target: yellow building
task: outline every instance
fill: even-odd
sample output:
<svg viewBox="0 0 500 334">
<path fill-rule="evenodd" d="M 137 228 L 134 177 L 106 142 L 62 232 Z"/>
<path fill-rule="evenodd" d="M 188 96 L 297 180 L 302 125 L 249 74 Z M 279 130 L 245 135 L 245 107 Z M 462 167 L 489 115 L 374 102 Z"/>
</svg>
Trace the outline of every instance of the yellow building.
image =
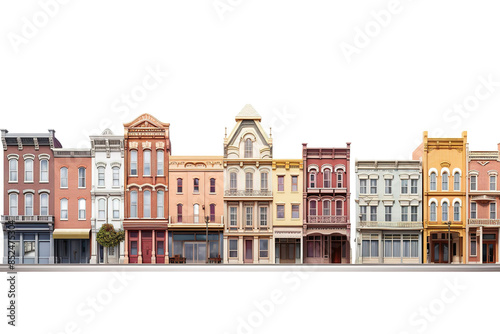
<svg viewBox="0 0 500 334">
<path fill-rule="evenodd" d="M 273 174 L 273 203 L 274 207 L 273 228 L 273 240 L 275 252 L 275 263 L 287 264 L 294 263 L 302 263 L 302 229 L 303 221 L 302 216 L 303 184 L 303 161 L 300 159 L 274 159 L 272 164 Z"/>
<path fill-rule="evenodd" d="M 467 246 L 466 239 L 467 201 L 466 197 L 467 177 L 467 132 L 463 131 L 461 138 L 429 138 L 428 133 L 424 132 L 423 144 L 413 153 L 413 160 L 422 159 L 424 180 L 423 189 L 423 223 L 424 229 L 423 233 L 424 249 L 423 263 L 448 263 L 450 258 L 452 263 L 466 263 Z M 451 232 L 451 238 L 447 237 L 449 228 Z"/>
</svg>

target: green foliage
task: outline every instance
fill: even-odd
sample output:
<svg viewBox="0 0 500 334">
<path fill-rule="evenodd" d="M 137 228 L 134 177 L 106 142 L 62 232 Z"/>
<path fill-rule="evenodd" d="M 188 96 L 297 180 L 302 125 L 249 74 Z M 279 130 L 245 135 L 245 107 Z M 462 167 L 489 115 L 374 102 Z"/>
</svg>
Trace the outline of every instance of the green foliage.
<svg viewBox="0 0 500 334">
<path fill-rule="evenodd" d="M 125 239 L 125 232 L 121 229 L 117 231 L 113 228 L 115 227 L 111 224 L 103 224 L 98 233 L 96 237 L 97 242 L 104 247 L 114 247 L 118 245 L 122 241 Z"/>
</svg>

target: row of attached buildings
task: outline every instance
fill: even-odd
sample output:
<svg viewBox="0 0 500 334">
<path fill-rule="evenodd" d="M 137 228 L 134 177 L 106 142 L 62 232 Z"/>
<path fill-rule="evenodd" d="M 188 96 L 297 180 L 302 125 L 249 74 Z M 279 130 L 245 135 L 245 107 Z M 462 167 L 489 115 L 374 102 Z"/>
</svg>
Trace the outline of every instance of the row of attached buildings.
<svg viewBox="0 0 500 334">
<path fill-rule="evenodd" d="M 4 264 L 9 261 L 9 246 L 17 264 L 82 263 L 158 264 L 177 263 L 274 264 L 385 263 L 498 263 L 500 221 L 497 211 L 500 194 L 498 175 L 500 168 L 500 151 L 469 152 L 466 132 L 459 138 L 429 138 L 425 132 L 423 143 L 413 154 L 413 161 L 355 160 L 356 189 L 354 235 L 351 239 L 350 188 L 350 143 L 340 148 L 311 148 L 303 143 L 301 159 L 273 159 L 273 138 L 262 128 L 260 115 L 247 104 L 236 117 L 234 129 L 225 136 L 222 156 L 171 156 L 170 126 L 147 113 L 124 125 L 124 133 L 117 135 L 106 129 L 102 134 L 89 137 L 91 149 L 65 149 L 56 138 L 53 129 L 46 133 L 13 133 L 3 130 L 1 138 L 4 151 L 4 214 L 1 219 L 4 235 Z M 112 224 L 114 228 L 124 230 L 125 240 L 115 247 L 103 247 L 97 241 L 97 234 L 104 224 Z M 9 242 L 7 231 L 13 229 L 16 237 Z M 351 257 L 353 248 L 358 256 Z"/>
</svg>

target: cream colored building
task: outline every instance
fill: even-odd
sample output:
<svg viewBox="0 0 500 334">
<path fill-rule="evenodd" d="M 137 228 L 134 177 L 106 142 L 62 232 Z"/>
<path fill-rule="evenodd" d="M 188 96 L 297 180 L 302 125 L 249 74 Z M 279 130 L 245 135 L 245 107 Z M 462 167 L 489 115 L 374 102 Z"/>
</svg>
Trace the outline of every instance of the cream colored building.
<svg viewBox="0 0 500 334">
<path fill-rule="evenodd" d="M 303 181 L 303 163 L 302 159 L 274 159 L 272 164 L 273 172 L 273 209 L 274 213 L 273 220 L 273 241 L 275 253 L 274 263 L 281 264 L 302 263 L 303 245 L 302 239 L 303 235 L 302 231 L 303 227 L 302 203 L 303 195 L 302 189 Z"/>
</svg>

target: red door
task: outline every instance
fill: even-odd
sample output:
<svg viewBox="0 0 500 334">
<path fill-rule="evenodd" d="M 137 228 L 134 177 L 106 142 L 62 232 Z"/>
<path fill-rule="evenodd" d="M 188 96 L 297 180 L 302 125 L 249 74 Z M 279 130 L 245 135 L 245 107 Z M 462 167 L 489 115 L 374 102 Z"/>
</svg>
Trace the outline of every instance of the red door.
<svg viewBox="0 0 500 334">
<path fill-rule="evenodd" d="M 332 263 L 341 263 L 341 242 L 339 241 L 336 241 L 332 242 L 332 253 L 331 255 Z"/>
<path fill-rule="evenodd" d="M 151 263 L 152 251 L 152 239 L 149 239 L 143 238 L 142 243 L 142 262 L 145 263 Z"/>
<path fill-rule="evenodd" d="M 244 259 L 244 263 L 253 263 L 253 253 L 252 249 L 253 241 L 251 240 L 245 240 L 245 250 Z"/>
</svg>

